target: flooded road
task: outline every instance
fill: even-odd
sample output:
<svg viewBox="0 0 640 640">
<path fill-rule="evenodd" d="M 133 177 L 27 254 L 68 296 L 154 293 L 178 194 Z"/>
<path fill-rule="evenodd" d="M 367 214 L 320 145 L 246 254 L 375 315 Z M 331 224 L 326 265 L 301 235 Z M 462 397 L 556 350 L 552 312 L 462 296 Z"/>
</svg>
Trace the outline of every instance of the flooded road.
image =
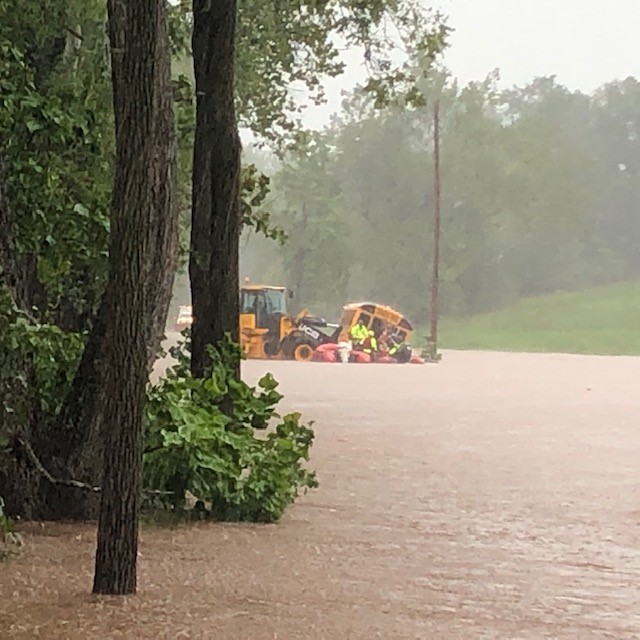
<svg viewBox="0 0 640 640">
<path fill-rule="evenodd" d="M 282 362 L 245 362 L 244 375 L 254 381 L 269 367 L 280 381 L 287 408 L 300 410 L 317 424 L 312 464 L 322 485 L 290 510 L 281 523 L 273 526 L 203 525 L 173 529 L 143 529 L 140 595 L 119 604 L 89 598 L 95 537 L 93 527 L 53 526 L 30 530 L 23 559 L 3 567 L 0 574 L 0 638 L 99 638 L 362 639 L 541 639 L 640 638 L 640 359 L 452 352 L 437 366 L 332 365 Z"/>
</svg>

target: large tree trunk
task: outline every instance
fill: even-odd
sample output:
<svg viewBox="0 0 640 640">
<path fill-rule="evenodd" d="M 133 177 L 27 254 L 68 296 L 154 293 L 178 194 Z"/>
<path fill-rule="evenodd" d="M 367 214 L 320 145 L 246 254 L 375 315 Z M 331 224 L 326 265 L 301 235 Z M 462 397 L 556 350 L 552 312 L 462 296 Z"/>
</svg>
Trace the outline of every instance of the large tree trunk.
<svg viewBox="0 0 640 640">
<path fill-rule="evenodd" d="M 217 344 L 228 332 L 237 341 L 239 337 L 239 301 L 240 171 L 240 147 L 234 103 L 234 79 L 236 0 L 193 0 L 194 24 L 192 46 L 193 51 L 197 101 L 195 140 L 193 163 L 193 191 L 190 272 L 193 312 L 192 339 L 192 374 L 197 377 L 203 377 L 210 365 L 206 346 Z"/>
<path fill-rule="evenodd" d="M 94 486 L 99 484 L 102 474 L 103 449 L 99 426 L 99 421 L 102 381 L 99 374 L 100 360 L 106 335 L 105 301 L 95 320 L 71 388 L 55 424 L 49 431 L 47 440 L 37 448 L 45 454 L 44 460 L 53 475 L 60 478 L 72 478 Z M 44 499 L 43 510 L 37 517 L 50 520 L 67 519 L 80 520 L 98 518 L 99 495 L 79 489 L 48 484 L 40 494 Z"/>
<path fill-rule="evenodd" d="M 101 412 L 104 438 L 104 468 L 93 593 L 120 594 L 135 593 L 139 506 L 141 486 L 143 423 L 152 321 L 158 302 L 157 291 L 166 281 L 166 265 L 172 261 L 171 249 L 175 248 L 177 210 L 175 196 L 176 157 L 170 79 L 170 59 L 164 0 L 108 0 L 114 56 L 120 53 L 117 45 L 124 46 L 121 59 L 114 64 L 113 71 L 117 150 L 116 171 L 112 203 L 108 285 L 103 310 L 106 334 L 103 352 L 103 404 Z M 126 22 L 118 19 L 126 14 Z"/>
</svg>

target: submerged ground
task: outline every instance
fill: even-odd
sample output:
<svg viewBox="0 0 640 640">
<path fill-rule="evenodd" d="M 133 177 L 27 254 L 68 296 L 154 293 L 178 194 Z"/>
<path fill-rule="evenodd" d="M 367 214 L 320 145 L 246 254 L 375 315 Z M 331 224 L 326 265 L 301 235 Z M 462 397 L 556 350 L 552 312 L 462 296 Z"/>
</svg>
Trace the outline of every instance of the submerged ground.
<svg viewBox="0 0 640 640">
<path fill-rule="evenodd" d="M 332 365 L 280 362 L 269 367 L 281 381 L 287 404 L 317 421 L 313 463 L 322 486 L 293 507 L 280 524 L 271 526 L 198 525 L 173 529 L 143 528 L 140 564 L 140 595 L 123 601 L 90 597 L 95 532 L 93 526 L 28 526 L 23 557 L 0 568 L 0 638 L 85 639 L 89 638 L 220 639 L 396 639 L 640 638 L 640 444 L 640 359 L 624 358 L 448 352 L 439 366 Z M 261 362 L 247 362 L 244 375 L 254 380 L 268 368 Z"/>
</svg>

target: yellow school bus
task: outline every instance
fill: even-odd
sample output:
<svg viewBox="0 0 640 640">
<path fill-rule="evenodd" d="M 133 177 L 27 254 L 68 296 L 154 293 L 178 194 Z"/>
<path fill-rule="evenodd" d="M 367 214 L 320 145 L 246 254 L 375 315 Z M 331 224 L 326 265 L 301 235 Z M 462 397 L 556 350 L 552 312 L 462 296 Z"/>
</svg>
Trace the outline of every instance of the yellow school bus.
<svg viewBox="0 0 640 640">
<path fill-rule="evenodd" d="M 351 328 L 360 321 L 379 338 L 386 328 L 389 334 L 394 334 L 399 341 L 409 343 L 413 332 L 413 326 L 404 315 L 389 306 L 370 302 L 346 304 L 343 308 L 340 323 L 342 330 L 340 340 L 348 340 L 349 332 Z"/>
</svg>

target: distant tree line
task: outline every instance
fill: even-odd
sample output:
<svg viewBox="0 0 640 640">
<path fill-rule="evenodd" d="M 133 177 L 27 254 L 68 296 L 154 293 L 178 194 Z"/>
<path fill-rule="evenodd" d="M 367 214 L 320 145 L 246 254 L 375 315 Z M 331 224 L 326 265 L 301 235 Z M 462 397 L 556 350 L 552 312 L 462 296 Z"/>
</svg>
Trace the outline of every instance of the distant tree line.
<svg viewBox="0 0 640 640">
<path fill-rule="evenodd" d="M 346 299 L 373 299 L 397 306 L 417 322 L 424 322 L 428 309 L 433 199 L 432 103 L 439 96 L 442 107 L 442 181 L 443 187 L 442 312 L 451 315 L 464 315 L 494 309 L 520 298 L 640 277 L 640 83 L 633 78 L 606 84 L 591 95 L 571 91 L 552 78 L 538 78 L 523 88 L 499 90 L 497 71 L 484 81 L 461 86 L 445 74 L 433 75 L 423 91 L 424 105 L 379 107 L 358 91 L 345 101 L 343 113 L 325 131 L 308 139 L 306 147 L 287 157 L 274 173 L 268 203 L 273 220 L 289 236 L 282 248 L 248 236 L 243 249 L 242 273 L 282 281 L 294 289 L 299 305 L 312 307 L 316 312 L 335 315 Z"/>
</svg>

